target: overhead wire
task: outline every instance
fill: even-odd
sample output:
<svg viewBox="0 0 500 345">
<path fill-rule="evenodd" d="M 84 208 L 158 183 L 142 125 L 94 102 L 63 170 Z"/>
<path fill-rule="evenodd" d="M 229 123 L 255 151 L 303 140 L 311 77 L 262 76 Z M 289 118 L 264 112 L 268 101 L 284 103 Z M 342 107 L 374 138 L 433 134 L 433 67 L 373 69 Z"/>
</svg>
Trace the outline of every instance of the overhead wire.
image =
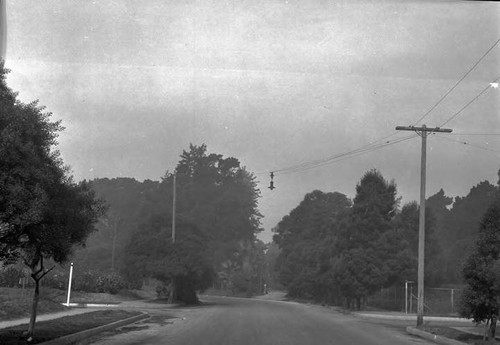
<svg viewBox="0 0 500 345">
<path fill-rule="evenodd" d="M 455 113 L 453 115 L 440 125 L 440 127 L 442 127 L 447 124 L 453 120 L 458 116 L 468 107 L 473 103 L 480 97 L 488 90 L 493 86 L 490 85 L 496 83 L 500 80 L 500 76 L 499 76 L 491 83 L 480 92 L 458 111 Z"/>
<path fill-rule="evenodd" d="M 500 136 L 500 133 L 458 133 L 454 132 L 456 133 L 447 133 L 448 136 L 452 135 L 455 136 L 461 135 L 466 136 Z"/>
<path fill-rule="evenodd" d="M 330 164 L 339 161 L 377 150 L 387 146 L 392 145 L 415 137 L 419 134 L 402 138 L 392 141 L 388 141 L 383 144 L 375 144 L 396 135 L 397 131 L 387 136 L 383 137 L 368 144 L 347 152 L 324 158 L 310 161 L 275 170 L 272 172 L 275 174 L 288 174 L 303 171 Z M 421 116 L 415 124 L 416 125 L 426 117 L 452 92 L 482 61 L 500 42 L 500 37 L 476 62 L 428 111 Z M 457 112 L 453 114 L 450 118 L 443 123 L 440 127 L 442 127 L 454 119 L 460 114 L 490 88 L 490 85 L 489 85 Z M 495 84 L 500 78 L 500 76 L 493 81 Z M 473 135 L 481 135 L 479 134 L 470 134 Z"/>
<path fill-rule="evenodd" d="M 445 140 L 451 142 L 458 143 L 464 145 L 465 145 L 479 149 L 496 153 L 500 153 L 500 150 L 496 150 L 473 143 L 466 141 L 455 139 L 448 138 L 444 136 L 438 136 L 440 135 L 436 136 L 439 139 Z"/>
<path fill-rule="evenodd" d="M 294 165 L 279 169 L 272 171 L 275 173 L 281 173 L 285 171 L 293 170 L 315 165 L 334 159 L 338 158 L 339 156 L 343 156 L 347 154 L 351 154 L 369 147 L 376 143 L 394 136 L 398 132 L 396 132 L 371 142 L 356 149 L 350 151 L 335 155 L 320 159 L 305 162 Z"/>
<path fill-rule="evenodd" d="M 358 156 L 364 154 L 378 150 L 395 144 L 401 142 L 417 137 L 418 136 L 414 134 L 400 138 L 382 143 L 370 145 L 366 145 L 360 148 L 330 157 L 314 164 L 299 166 L 287 169 L 282 169 L 278 171 L 274 171 L 275 174 L 279 174 L 281 175 L 300 172 L 323 166 L 331 164 Z"/>
<path fill-rule="evenodd" d="M 355 154 L 360 151 L 368 149 L 374 145 L 379 142 L 387 139 L 399 133 L 396 131 L 389 135 L 385 136 L 353 150 L 342 153 L 324 158 L 308 161 L 294 165 L 279 169 L 274 170 L 270 173 L 276 174 L 283 174 L 298 171 L 305 168 L 306 170 L 317 166 L 321 166 L 322 163 L 328 162 L 332 160 L 340 158 L 350 154 Z M 254 174 L 257 175 L 269 174 L 269 171 L 262 171 Z"/>
<path fill-rule="evenodd" d="M 420 117 L 418 121 L 414 124 L 415 126 L 431 113 L 456 87 L 473 71 L 488 54 L 492 51 L 495 46 L 497 46 L 500 41 L 500 37 L 481 57 L 452 87 L 421 117 Z"/>
</svg>

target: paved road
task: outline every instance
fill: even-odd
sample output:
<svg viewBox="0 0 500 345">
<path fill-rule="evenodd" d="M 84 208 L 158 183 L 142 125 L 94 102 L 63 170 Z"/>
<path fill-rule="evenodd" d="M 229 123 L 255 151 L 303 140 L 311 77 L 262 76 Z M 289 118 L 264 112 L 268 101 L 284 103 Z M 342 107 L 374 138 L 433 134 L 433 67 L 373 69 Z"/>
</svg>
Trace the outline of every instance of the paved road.
<svg viewBox="0 0 500 345">
<path fill-rule="evenodd" d="M 360 345 L 377 344 L 383 345 L 398 344 L 433 344 L 407 334 L 402 327 L 388 327 L 318 306 L 278 301 L 216 297 L 204 297 L 205 306 L 190 308 L 166 309 L 163 305 L 143 303 L 129 306 L 147 311 L 153 316 L 151 320 L 109 333 L 102 334 L 92 340 L 93 345 L 169 344 L 184 345 L 190 344 L 237 345 L 263 344 L 276 345 L 282 344 L 286 345 L 325 344 L 343 345 L 352 344 Z M 167 315 L 175 316 L 168 320 Z"/>
</svg>

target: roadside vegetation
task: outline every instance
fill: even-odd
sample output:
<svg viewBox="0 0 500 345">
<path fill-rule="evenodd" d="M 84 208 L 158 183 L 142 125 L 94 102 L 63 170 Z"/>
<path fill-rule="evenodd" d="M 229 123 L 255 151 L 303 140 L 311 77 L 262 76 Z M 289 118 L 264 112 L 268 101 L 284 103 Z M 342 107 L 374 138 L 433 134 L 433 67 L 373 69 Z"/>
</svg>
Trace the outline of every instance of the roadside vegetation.
<svg viewBox="0 0 500 345">
<path fill-rule="evenodd" d="M 228 291 L 232 294 L 250 296 L 263 293 L 264 285 L 269 286 L 273 284 L 272 262 L 276 256 L 276 249 L 257 240 L 256 235 L 261 231 L 260 222 L 261 216 L 256 206 L 260 193 L 256 186 L 255 176 L 239 163 L 238 159 L 208 152 L 206 145 L 190 145 L 188 150 L 183 151 L 175 168 L 176 188 L 176 225 L 175 244 L 172 239 L 172 213 L 174 173 L 167 171 L 161 181 L 148 180 L 139 182 L 131 178 L 97 179 L 89 182 L 93 189 L 109 206 L 108 213 L 96 224 L 99 231 L 91 235 L 85 248 L 77 250 L 73 260 L 81 275 L 81 267 L 91 268 L 105 275 L 115 274 L 121 288 L 130 289 L 139 289 L 144 286 L 155 285 L 159 298 L 172 298 L 174 282 L 176 287 L 175 301 L 181 303 L 198 303 L 197 293 L 208 288 L 215 288 Z"/>
<path fill-rule="evenodd" d="M 197 304 L 199 293 L 208 289 L 226 291 L 238 296 L 262 295 L 273 289 L 286 289 L 289 298 L 345 307 L 351 309 L 382 308 L 402 311 L 408 299 L 402 302 L 403 294 L 409 294 L 411 313 L 413 297 L 412 288 L 416 290 L 419 205 L 415 201 L 402 204 L 395 181 L 386 180 L 378 169 L 372 169 L 361 176 L 352 200 L 340 192 L 312 191 L 274 227 L 273 243 L 265 244 L 256 238 L 262 229 L 258 201 L 260 197 L 256 176 L 235 158 L 209 152 L 207 146 L 191 144 L 181 154 L 173 171 L 167 170 L 159 181 L 138 181 L 132 178 L 107 178 L 75 182 L 56 148 L 58 134 L 64 129 L 60 122 L 51 120 L 52 115 L 36 102 L 22 103 L 6 83 L 6 69 L 0 68 L 0 248 L 0 286 L 16 288 L 4 291 L 7 297 L 29 288 L 30 321 L 25 334 L 29 341 L 33 340 L 37 313 L 58 310 L 69 279 L 68 263 L 74 261 L 73 290 L 89 293 L 115 295 L 122 291 L 154 286 L 157 297 L 176 303 Z M 459 314 L 478 322 L 490 322 L 488 338 L 492 339 L 500 310 L 500 211 L 499 186 L 483 181 L 472 187 L 468 195 L 454 198 L 447 196 L 442 189 L 427 199 L 425 270 L 426 288 L 435 287 L 449 306 L 426 305 L 427 311 L 440 314 Z M 7 298 L 2 302 L 1 314 L 25 316 L 27 303 L 9 303 Z M 60 292 L 48 297 L 41 292 L 46 289 Z"/>
<path fill-rule="evenodd" d="M 63 263 L 67 261 L 76 245 L 84 245 L 89 234 L 96 230 L 94 225 L 105 212 L 104 204 L 95 197 L 95 193 L 85 181 L 78 183 L 74 182 L 55 147 L 58 134 L 63 129 L 60 122 L 51 120 L 51 113 L 46 112 L 36 101 L 26 104 L 19 101 L 16 94 L 6 85 L 6 70 L 1 62 L 0 67 L 0 259 L 4 265 L 15 263 L 23 265 L 34 285 L 33 289 L 30 321 L 26 336 L 29 342 L 34 333 L 40 295 L 40 281 L 55 268 L 55 263 Z"/>
<path fill-rule="evenodd" d="M 37 334 L 30 343 L 35 344 L 41 343 L 65 336 L 108 324 L 135 316 L 141 313 L 136 311 L 113 310 L 106 310 L 96 311 L 78 315 L 64 317 L 56 320 L 42 321 L 37 324 Z M 21 325 L 0 330 L 0 344 L 5 345 L 18 345 L 24 343 L 19 340 L 23 338 L 25 330 L 25 326 Z"/>
<path fill-rule="evenodd" d="M 478 334 L 474 334 L 465 332 L 449 327 L 439 327 L 425 326 L 424 329 L 425 331 L 438 336 L 458 341 L 467 344 L 475 345 L 494 344 L 498 342 L 492 341 L 486 342 L 484 336 Z"/>
<path fill-rule="evenodd" d="M 281 220 L 274 230 L 274 242 L 280 247 L 276 266 L 278 280 L 286 289 L 290 297 L 356 309 L 378 308 L 405 311 L 405 282 L 409 281 L 408 296 L 416 294 L 419 206 L 415 201 L 401 205 L 395 181 L 387 181 L 378 170 L 370 170 L 364 174 L 356 187 L 354 200 L 349 200 L 346 195 L 336 192 L 314 191 L 306 195 L 300 204 Z M 457 315 L 461 308 L 460 297 L 465 288 L 465 298 L 471 302 L 471 295 L 475 300 L 471 309 L 477 311 L 482 302 L 495 307 L 484 316 L 475 320 L 493 320 L 491 315 L 498 315 L 497 303 L 499 292 L 491 289 L 497 282 L 495 267 L 498 257 L 496 241 L 500 228 L 496 220 L 497 215 L 499 187 L 484 181 L 473 187 L 466 197 L 449 198 L 442 190 L 428 198 L 426 214 L 425 278 L 426 284 L 426 314 Z M 484 281 L 478 275 L 488 276 L 489 285 L 479 289 L 473 279 Z M 469 258 L 462 278 L 462 268 L 469 253 Z M 473 317 L 474 312 L 462 313 L 465 317 Z M 492 295 L 488 298 L 485 291 L 491 291 Z M 406 307 L 411 308 L 411 296 Z M 476 240 L 481 241 L 474 248 Z M 473 292 L 466 286 L 473 286 Z"/>
</svg>

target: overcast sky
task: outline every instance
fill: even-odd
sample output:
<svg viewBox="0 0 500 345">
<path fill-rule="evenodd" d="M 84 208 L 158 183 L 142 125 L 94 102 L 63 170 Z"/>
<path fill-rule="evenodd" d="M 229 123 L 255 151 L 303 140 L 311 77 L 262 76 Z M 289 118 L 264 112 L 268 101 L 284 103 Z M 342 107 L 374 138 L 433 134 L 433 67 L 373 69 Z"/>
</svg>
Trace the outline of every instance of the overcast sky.
<svg viewBox="0 0 500 345">
<path fill-rule="evenodd" d="M 70 165 L 76 180 L 121 176 L 157 180 L 176 165 L 182 150 L 188 149 L 190 143 L 207 145 L 209 151 L 235 157 L 257 176 L 262 194 L 259 207 L 263 216 L 264 240 L 271 240 L 270 230 L 312 190 L 338 191 L 354 198 L 356 184 L 367 170 L 377 167 L 386 179 L 394 179 L 404 202 L 419 199 L 420 138 L 404 141 L 369 153 L 305 171 L 276 174 L 274 191 L 269 191 L 269 172 L 345 153 L 391 135 L 386 141 L 408 136 L 411 132 L 395 132 L 395 126 L 415 124 L 481 57 L 500 37 L 500 3 L 420 1 L 287 1 L 279 0 L 223 1 L 147 1 L 7 0 L 8 27 L 6 65 L 11 71 L 7 81 L 25 103 L 38 98 L 66 128 L 59 141 L 59 149 L 65 162 Z M 449 196 L 464 196 L 472 186 L 485 179 L 496 184 L 496 173 L 500 167 L 500 135 L 466 135 L 467 134 L 500 134 L 500 90 L 491 87 L 445 126 L 454 130 L 454 135 L 430 136 L 428 144 L 427 196 L 432 195 L 442 187 Z M 500 43 L 483 60 L 421 123 L 433 127 L 442 125 L 500 76 Z"/>
</svg>

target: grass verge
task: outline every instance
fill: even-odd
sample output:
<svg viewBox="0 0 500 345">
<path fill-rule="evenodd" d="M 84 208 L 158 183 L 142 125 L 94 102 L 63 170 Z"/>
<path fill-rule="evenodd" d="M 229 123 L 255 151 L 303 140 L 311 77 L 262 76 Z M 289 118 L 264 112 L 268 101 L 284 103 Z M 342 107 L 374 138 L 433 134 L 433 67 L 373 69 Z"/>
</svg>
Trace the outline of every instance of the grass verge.
<svg viewBox="0 0 500 345">
<path fill-rule="evenodd" d="M 8 288 L 2 287 L 0 289 L 0 321 L 10 320 L 29 316 L 31 311 L 32 299 L 33 292 L 32 289 Z M 56 301 L 42 287 L 42 289 L 38 306 L 38 314 L 42 314 L 63 311 L 68 309 Z"/>
<path fill-rule="evenodd" d="M 460 331 L 456 329 L 448 327 L 425 327 L 423 330 L 429 333 L 455 340 L 462 342 L 466 344 L 476 345 L 489 344 L 499 344 L 496 340 L 494 341 L 484 342 L 482 336 L 468 333 Z"/>
<path fill-rule="evenodd" d="M 141 313 L 136 311 L 112 310 L 102 310 L 71 316 L 65 317 L 58 319 L 40 322 L 36 324 L 33 340 L 30 344 L 37 344 L 64 336 L 80 332 L 89 329 L 101 326 L 131 317 Z M 0 330 L 0 344 L 5 345 L 16 345 L 27 344 L 23 334 L 27 329 L 27 325 L 21 325 Z"/>
</svg>

